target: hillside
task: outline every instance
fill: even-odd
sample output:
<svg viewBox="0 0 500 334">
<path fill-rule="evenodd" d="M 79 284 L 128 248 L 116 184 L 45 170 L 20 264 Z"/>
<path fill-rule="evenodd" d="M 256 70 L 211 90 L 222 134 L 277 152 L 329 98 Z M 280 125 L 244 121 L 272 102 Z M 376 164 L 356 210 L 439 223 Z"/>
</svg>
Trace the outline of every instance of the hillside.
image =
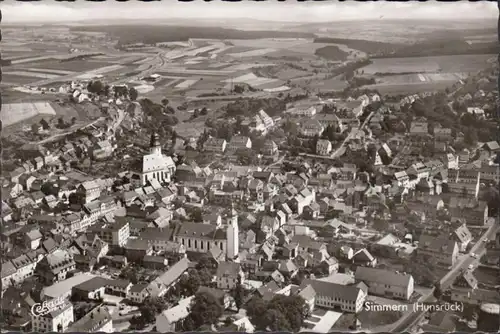
<svg viewBox="0 0 500 334">
<path fill-rule="evenodd" d="M 112 26 L 97 26 L 75 27 L 71 28 L 72 31 L 93 32 L 103 32 L 115 37 L 119 40 L 119 44 L 129 44 L 136 43 L 153 44 L 161 42 L 186 41 L 191 38 L 206 39 L 218 39 L 222 40 L 229 39 L 249 39 L 272 38 L 314 38 L 314 35 L 309 33 L 295 32 L 271 31 L 247 31 L 214 27 L 166 26 L 110 25 Z"/>
</svg>

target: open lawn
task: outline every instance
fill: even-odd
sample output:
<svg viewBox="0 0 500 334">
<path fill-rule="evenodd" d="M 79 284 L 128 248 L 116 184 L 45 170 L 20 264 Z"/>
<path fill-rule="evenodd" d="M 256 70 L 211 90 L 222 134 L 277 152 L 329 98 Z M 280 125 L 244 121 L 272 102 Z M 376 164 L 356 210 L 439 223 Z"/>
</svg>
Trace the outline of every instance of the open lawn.
<svg viewBox="0 0 500 334">
<path fill-rule="evenodd" d="M 473 72 L 485 69 L 488 65 L 488 60 L 495 56 L 486 54 L 488 55 L 466 55 L 446 56 L 424 57 L 391 58 L 377 59 L 373 59 L 371 64 L 360 69 L 366 74 L 387 73 L 407 73 L 430 72 L 442 72 L 446 73 L 463 72 Z"/>
</svg>

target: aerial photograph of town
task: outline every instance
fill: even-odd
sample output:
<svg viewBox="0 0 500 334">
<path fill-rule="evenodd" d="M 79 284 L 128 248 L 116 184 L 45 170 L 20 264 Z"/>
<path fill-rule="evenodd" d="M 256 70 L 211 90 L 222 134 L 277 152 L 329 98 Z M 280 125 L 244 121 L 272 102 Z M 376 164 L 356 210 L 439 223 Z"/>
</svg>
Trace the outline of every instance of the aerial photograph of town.
<svg viewBox="0 0 500 334">
<path fill-rule="evenodd" d="M 496 2 L 311 2 L 245 1 L 61 2 L 57 1 L 19 2 L 8 0 L 0 2 L 1 18 L 1 214 L 0 237 L 1 277 L 0 332 L 272 332 L 349 333 L 500 332 L 500 214 L 499 9 Z"/>
</svg>

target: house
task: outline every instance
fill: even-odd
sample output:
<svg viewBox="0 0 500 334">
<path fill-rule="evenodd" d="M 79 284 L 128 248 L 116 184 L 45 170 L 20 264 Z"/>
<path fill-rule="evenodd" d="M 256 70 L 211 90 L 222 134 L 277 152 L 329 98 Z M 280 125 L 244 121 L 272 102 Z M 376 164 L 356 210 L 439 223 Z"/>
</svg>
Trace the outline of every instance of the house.
<svg viewBox="0 0 500 334">
<path fill-rule="evenodd" d="M 203 144 L 203 147 L 205 151 L 210 152 L 217 153 L 221 154 L 225 152 L 227 145 L 226 139 L 222 139 L 211 137 Z"/>
<path fill-rule="evenodd" d="M 250 138 L 246 136 L 242 136 L 236 135 L 237 136 L 233 136 L 227 146 L 227 150 L 233 153 L 239 150 L 243 150 L 252 148 L 252 142 Z"/>
<path fill-rule="evenodd" d="M 71 324 L 67 330 L 69 332 L 81 332 L 110 333 L 114 332 L 113 325 L 112 317 L 107 307 L 103 305 L 98 305 L 88 313 L 81 318 L 75 322 Z"/>
<path fill-rule="evenodd" d="M 130 288 L 128 297 L 132 302 L 136 303 L 141 304 L 149 297 L 149 293 L 147 289 L 148 285 L 147 283 L 138 283 Z"/>
<path fill-rule="evenodd" d="M 38 229 L 33 229 L 25 234 L 25 244 L 28 249 L 32 250 L 36 250 L 40 246 L 42 238 L 42 235 Z"/>
<path fill-rule="evenodd" d="M 316 152 L 319 156 L 320 155 L 326 156 L 330 154 L 332 150 L 332 145 L 330 141 L 325 139 L 320 139 L 317 141 L 316 148 Z"/>
<path fill-rule="evenodd" d="M 354 253 L 354 254 L 352 258 L 353 263 L 359 266 L 374 267 L 375 267 L 377 263 L 377 259 L 371 255 L 369 251 L 365 248 L 364 248 Z"/>
<path fill-rule="evenodd" d="M 465 252 L 467 248 L 467 247 L 472 240 L 472 235 L 468 228 L 467 228 L 466 224 L 463 224 L 457 228 L 453 233 L 452 235 L 454 239 L 457 243 L 460 251 Z"/>
<path fill-rule="evenodd" d="M 181 331 L 182 327 L 179 326 L 182 324 L 182 320 L 186 318 L 190 314 L 189 310 L 194 296 L 190 296 L 179 301 L 177 305 L 164 311 L 156 317 L 155 323 L 156 331 L 160 333 L 166 333 L 170 332 Z"/>
<path fill-rule="evenodd" d="M 465 219 L 468 225 L 477 226 L 483 226 L 487 223 L 488 219 L 488 207 L 487 203 L 483 201 L 479 201 L 472 199 L 453 197 L 449 200 L 448 207 L 451 217 L 451 221 L 455 221 Z"/>
<path fill-rule="evenodd" d="M 66 279 L 68 273 L 72 271 L 76 268 L 76 264 L 72 256 L 67 250 L 57 249 L 49 254 L 38 263 L 36 267 L 36 272 L 41 280 L 46 283 L 51 284 Z"/>
<path fill-rule="evenodd" d="M 309 286 L 311 286 L 315 293 L 314 301 L 316 306 L 329 309 L 337 309 L 344 312 L 353 313 L 357 313 L 362 310 L 366 297 L 366 292 L 355 286 L 348 286 L 331 282 L 312 279 L 305 279 L 300 286 L 301 291 L 305 289 Z"/>
<path fill-rule="evenodd" d="M 160 297 L 164 295 L 181 277 L 189 269 L 190 263 L 188 259 L 184 257 L 174 264 L 164 273 L 155 279 L 149 284 L 147 289 L 149 294 L 153 297 Z"/>
<path fill-rule="evenodd" d="M 446 237 L 436 237 L 426 234 L 425 234 L 420 237 L 419 244 L 417 251 L 417 256 L 425 262 L 431 259 L 435 261 L 437 265 L 446 267 L 447 268 L 454 266 L 457 260 L 459 252 L 459 248 L 457 242 L 453 240 Z"/>
<path fill-rule="evenodd" d="M 396 299 L 409 300 L 413 294 L 414 290 L 414 280 L 411 274 L 395 272 L 387 270 L 359 266 L 356 268 L 355 277 L 356 283 L 363 282 L 368 288 L 368 293 L 386 297 L 390 299 Z"/>
<path fill-rule="evenodd" d="M 311 137 L 320 136 L 323 132 L 325 128 L 324 127 L 318 120 L 314 119 L 308 119 L 302 123 L 299 130 L 302 136 L 307 137 Z"/>
<path fill-rule="evenodd" d="M 428 122 L 424 120 L 416 120 L 411 123 L 410 130 L 410 137 L 412 140 L 419 141 L 425 138 L 428 138 L 429 135 L 428 130 Z"/>
<path fill-rule="evenodd" d="M 235 288 L 239 284 L 243 284 L 244 278 L 244 274 L 239 263 L 225 262 L 221 262 L 218 266 L 216 275 L 217 287 L 218 289 L 227 290 L 231 290 Z"/>
</svg>

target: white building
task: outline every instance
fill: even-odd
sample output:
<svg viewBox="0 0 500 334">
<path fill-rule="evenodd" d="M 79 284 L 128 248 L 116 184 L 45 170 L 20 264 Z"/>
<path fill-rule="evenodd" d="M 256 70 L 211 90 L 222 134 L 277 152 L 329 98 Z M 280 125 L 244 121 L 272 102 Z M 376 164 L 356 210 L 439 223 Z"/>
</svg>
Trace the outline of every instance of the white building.
<svg viewBox="0 0 500 334">
<path fill-rule="evenodd" d="M 316 293 L 315 300 L 315 305 L 323 308 L 332 309 L 339 309 L 339 310 L 351 313 L 357 313 L 361 311 L 366 298 L 366 292 L 356 286 L 348 286 L 325 281 L 310 279 L 305 279 L 300 287 L 302 291 L 310 285 Z"/>
<path fill-rule="evenodd" d="M 43 315 L 37 315 L 31 314 L 32 326 L 32 332 L 63 332 L 67 330 L 69 326 L 69 324 L 74 322 L 73 305 L 68 301 L 66 301 L 56 309 Z"/>
<path fill-rule="evenodd" d="M 332 145 L 330 141 L 328 140 L 323 139 L 319 139 L 316 145 L 316 152 L 319 156 L 320 155 L 326 156 L 330 154 L 332 150 Z"/>
<path fill-rule="evenodd" d="M 414 280 L 411 274 L 395 272 L 381 269 L 357 266 L 355 277 L 357 283 L 362 282 L 367 285 L 369 294 L 378 295 L 390 298 L 406 300 L 409 300 L 413 294 L 414 290 Z"/>
</svg>

